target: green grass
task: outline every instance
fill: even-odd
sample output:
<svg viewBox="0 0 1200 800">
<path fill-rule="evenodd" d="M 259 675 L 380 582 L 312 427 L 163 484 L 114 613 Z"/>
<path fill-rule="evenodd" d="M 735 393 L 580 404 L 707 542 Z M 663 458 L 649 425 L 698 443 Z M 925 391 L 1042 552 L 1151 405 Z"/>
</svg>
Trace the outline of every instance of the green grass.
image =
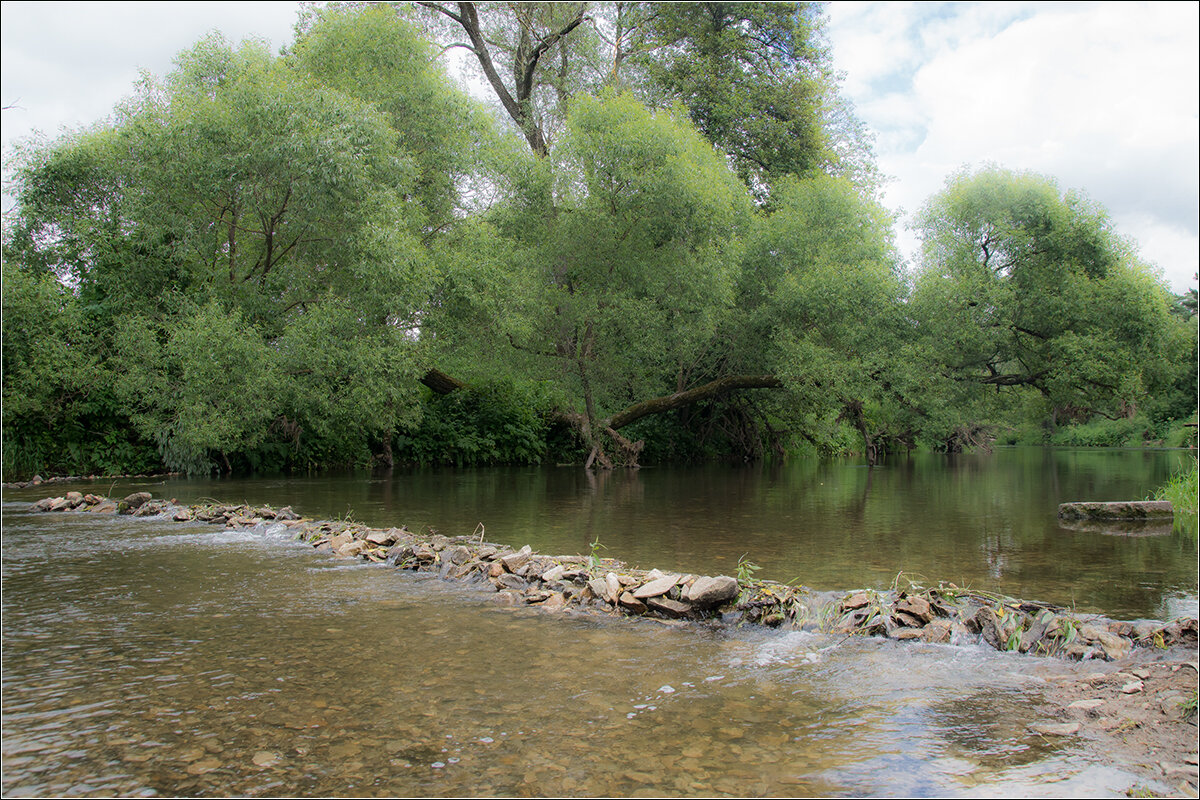
<svg viewBox="0 0 1200 800">
<path fill-rule="evenodd" d="M 1155 494 L 1155 499 L 1170 501 L 1175 511 L 1174 526 L 1176 530 L 1190 533 L 1195 537 L 1198 527 L 1198 489 L 1200 489 L 1200 465 L 1195 458 L 1189 459 L 1190 464 L 1177 471 Z"/>
</svg>

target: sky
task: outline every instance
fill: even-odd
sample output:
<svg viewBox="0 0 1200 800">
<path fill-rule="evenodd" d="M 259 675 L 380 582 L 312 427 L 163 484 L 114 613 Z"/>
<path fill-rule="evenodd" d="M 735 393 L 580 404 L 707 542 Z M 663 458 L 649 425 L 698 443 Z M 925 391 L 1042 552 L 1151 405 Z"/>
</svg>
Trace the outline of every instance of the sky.
<svg viewBox="0 0 1200 800">
<path fill-rule="evenodd" d="M 1107 209 L 1118 232 L 1135 240 L 1144 259 L 1158 267 L 1174 292 L 1195 287 L 1200 251 L 1200 109 L 1200 4 L 1191 2 L 1147 3 L 974 3 L 832 2 L 826 7 L 834 67 L 844 74 L 842 89 L 873 133 L 878 166 L 889 179 L 884 190 L 884 204 L 898 213 L 897 244 L 912 264 L 920 243 L 906 223 L 953 173 L 990 164 L 1047 175 L 1063 190 L 1080 190 Z M 0 96 L 4 155 L 36 130 L 49 136 L 103 119 L 131 91 L 141 69 L 160 76 L 170 70 L 173 56 L 213 29 L 235 42 L 251 35 L 268 40 L 276 49 L 290 40 L 299 4 L 290 2 L 67 3 L 3 2 L 0 32 Z"/>
</svg>

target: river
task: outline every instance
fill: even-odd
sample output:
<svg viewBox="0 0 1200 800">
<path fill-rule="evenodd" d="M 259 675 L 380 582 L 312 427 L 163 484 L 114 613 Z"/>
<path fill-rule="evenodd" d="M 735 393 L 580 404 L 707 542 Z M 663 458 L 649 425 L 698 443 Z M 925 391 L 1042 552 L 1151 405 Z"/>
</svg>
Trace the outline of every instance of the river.
<svg viewBox="0 0 1200 800">
<path fill-rule="evenodd" d="M 1030 734 L 1044 681 L 1073 667 L 1061 662 L 973 648 L 600 618 L 565 618 L 497 606 L 484 593 L 384 567 L 338 560 L 286 539 L 154 519 L 26 512 L 28 500 L 74 488 L 119 496 L 142 488 L 186 503 L 205 498 L 292 506 L 305 515 L 468 534 L 484 523 L 487 539 L 550 553 L 585 553 L 598 538 L 606 555 L 642 565 L 730 575 L 743 556 L 764 566 L 758 577 L 798 581 L 818 589 L 884 588 L 902 571 L 911 580 L 945 580 L 1131 619 L 1196 613 L 1196 539 L 1185 534 L 1120 536 L 1062 530 L 1053 516 L 1058 501 L 1145 497 L 1184 457 L 1172 452 L 1003 450 L 991 455 L 902 459 L 871 471 L 849 461 L 804 462 L 777 468 L 650 469 L 589 475 L 575 468 L 445 470 L 292 478 L 136 481 L 5 491 L 3 510 L 3 787 L 5 795 L 830 795 L 951 795 L 1120 793 L 1134 778 L 1073 744 Z"/>
</svg>

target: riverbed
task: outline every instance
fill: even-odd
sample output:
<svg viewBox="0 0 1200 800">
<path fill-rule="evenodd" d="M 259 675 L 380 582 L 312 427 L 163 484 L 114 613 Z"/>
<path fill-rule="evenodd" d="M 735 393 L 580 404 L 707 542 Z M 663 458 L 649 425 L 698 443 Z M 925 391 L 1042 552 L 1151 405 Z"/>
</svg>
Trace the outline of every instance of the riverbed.
<svg viewBox="0 0 1200 800">
<path fill-rule="evenodd" d="M 1077 666 L 978 648 L 598 618 L 563 618 L 496 606 L 487 594 L 380 566 L 337 560 L 282 537 L 151 519 L 25 512 L 25 503 L 46 491 L 4 493 L 4 791 L 6 795 L 544 795 L 549 794 L 918 795 L 1118 793 L 1142 780 L 1071 741 L 1031 733 L 1048 682 Z M 453 471 L 234 481 L 136 481 L 90 488 L 110 495 L 140 487 L 188 503 L 204 497 L 292 506 L 303 514 L 469 533 L 482 521 L 488 538 L 549 552 L 585 553 L 597 536 L 611 556 L 646 565 L 730 575 L 742 553 L 765 566 L 759 577 L 800 578 L 819 589 L 886 586 L 900 569 L 1050 601 L 1069 594 L 1086 609 L 1132 619 L 1195 606 L 1196 541 L 1186 535 L 1102 536 L 1062 532 L 1039 511 L 1085 492 L 1145 496 L 1139 482 L 1162 482 L 1175 454 L 1126 454 L 1129 464 L 1069 452 L 1049 462 L 1058 482 L 1031 474 L 1027 452 L 953 463 L 917 462 L 868 471 L 846 461 L 773 470 L 657 470 L 589 476 L 576 469 Z M 898 531 L 905 518 L 917 518 L 915 532 Z M 949 523 L 934 523 L 933 507 L 947 512 Z"/>
</svg>

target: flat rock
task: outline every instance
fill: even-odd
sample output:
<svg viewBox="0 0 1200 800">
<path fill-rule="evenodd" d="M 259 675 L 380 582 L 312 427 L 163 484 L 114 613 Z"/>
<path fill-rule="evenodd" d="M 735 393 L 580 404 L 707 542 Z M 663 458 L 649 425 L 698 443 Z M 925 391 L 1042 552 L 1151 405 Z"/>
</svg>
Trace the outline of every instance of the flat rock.
<svg viewBox="0 0 1200 800">
<path fill-rule="evenodd" d="M 672 617 L 683 617 L 690 613 L 692 609 L 689 604 L 674 600 L 661 596 L 654 596 L 646 599 L 646 604 L 651 608 Z"/>
<path fill-rule="evenodd" d="M 1034 723 L 1029 726 L 1029 730 L 1035 733 L 1046 735 L 1072 735 L 1078 733 L 1081 727 L 1080 723 L 1076 722 L 1070 723 Z"/>
<path fill-rule="evenodd" d="M 1127 683 L 1122 686 L 1120 690 L 1122 694 L 1132 694 L 1141 692 L 1144 688 L 1143 682 L 1139 680 L 1135 680 Z"/>
<path fill-rule="evenodd" d="M 1092 710 L 1102 706 L 1105 702 L 1103 699 L 1095 698 L 1075 701 L 1068 705 L 1069 709 Z"/>
<path fill-rule="evenodd" d="M 647 609 L 647 605 L 643 602 L 635 597 L 630 591 L 624 591 L 619 598 L 619 604 L 623 607 L 628 609 L 636 613 L 644 613 Z"/>
<path fill-rule="evenodd" d="M 514 574 L 509 573 L 505 573 L 496 578 L 497 582 L 502 588 L 521 591 L 525 590 L 529 585 L 527 581 L 523 578 Z"/>
<path fill-rule="evenodd" d="M 853 610 L 866 607 L 870 602 L 870 598 L 868 594 L 864 592 L 858 592 L 843 601 L 841 606 L 845 610 Z"/>
<path fill-rule="evenodd" d="M 709 607 L 721 604 L 737 597 L 740 588 L 735 578 L 724 575 L 712 577 L 705 576 L 696 579 L 694 583 L 688 588 L 684 599 L 695 605 L 703 607 Z"/>
<path fill-rule="evenodd" d="M 894 605 L 894 611 L 907 614 L 914 618 L 922 625 L 932 620 L 934 613 L 928 601 L 921 597 L 914 595 L 909 595 Z"/>
<path fill-rule="evenodd" d="M 1121 501 L 1117 502 L 1077 502 L 1060 504 L 1057 515 L 1064 519 L 1110 519 L 1119 520 L 1165 518 L 1173 518 L 1174 512 L 1171 503 L 1167 501 Z"/>
<path fill-rule="evenodd" d="M 643 600 L 653 597 L 657 597 L 666 594 L 670 589 L 676 585 L 680 577 L 680 574 L 669 574 L 651 581 L 636 589 L 633 593 L 635 598 Z"/>
<path fill-rule="evenodd" d="M 541 576 L 542 580 L 548 583 L 559 580 L 563 575 L 566 569 L 560 564 L 548 568 Z"/>
</svg>

